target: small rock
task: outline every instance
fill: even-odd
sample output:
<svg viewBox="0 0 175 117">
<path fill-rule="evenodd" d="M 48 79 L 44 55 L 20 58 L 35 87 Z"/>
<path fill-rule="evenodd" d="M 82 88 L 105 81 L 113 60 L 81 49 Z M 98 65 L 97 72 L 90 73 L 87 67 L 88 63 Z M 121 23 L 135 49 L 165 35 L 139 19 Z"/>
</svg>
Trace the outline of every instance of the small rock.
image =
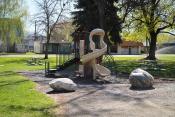
<svg viewBox="0 0 175 117">
<path fill-rule="evenodd" d="M 131 85 L 133 88 L 144 89 L 152 88 L 154 80 L 154 77 L 146 71 L 143 70 L 139 68 L 131 72 L 130 77 L 129 75 L 129 80 L 131 84 Z"/>
<path fill-rule="evenodd" d="M 58 78 L 60 79 L 55 79 L 49 82 L 50 87 L 56 91 L 75 91 L 77 89 L 77 85 L 70 79 L 66 78 Z"/>
</svg>

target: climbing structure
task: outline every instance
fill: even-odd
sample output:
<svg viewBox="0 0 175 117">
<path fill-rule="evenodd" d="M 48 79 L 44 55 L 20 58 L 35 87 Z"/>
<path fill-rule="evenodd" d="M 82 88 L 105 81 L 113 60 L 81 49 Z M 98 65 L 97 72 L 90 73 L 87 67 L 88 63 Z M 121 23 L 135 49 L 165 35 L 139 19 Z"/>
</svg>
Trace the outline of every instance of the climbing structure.
<svg viewBox="0 0 175 117">
<path fill-rule="evenodd" d="M 107 46 L 105 42 L 103 41 L 105 33 L 102 29 L 96 29 L 92 30 L 89 36 L 90 48 L 91 52 L 90 52 L 86 54 L 85 55 L 81 54 L 83 50 L 83 48 L 82 50 L 80 45 L 80 60 L 81 64 L 85 67 L 82 67 L 80 64 L 80 69 L 79 69 L 81 72 L 84 71 L 83 73 L 85 78 L 91 78 L 96 79 L 96 77 L 103 79 L 105 79 L 109 77 L 110 77 L 111 72 L 110 71 L 110 70 L 103 66 L 99 64 L 97 64 L 97 58 L 101 57 L 103 55 L 107 52 Z M 100 37 L 100 41 L 98 41 L 99 43 L 98 42 L 99 47 L 97 49 L 95 44 L 95 42 L 94 44 L 93 38 L 95 35 Z"/>
<path fill-rule="evenodd" d="M 102 29 L 95 29 L 90 32 L 77 33 L 75 37 L 74 35 L 74 46 L 73 53 L 71 54 L 62 54 L 58 52 L 56 59 L 57 63 L 57 68 L 53 70 L 50 70 L 50 64 L 48 63 L 45 65 L 46 75 L 47 76 L 54 74 L 57 72 L 64 70 L 70 66 L 75 65 L 79 65 L 79 68 L 77 73 L 86 78 L 96 79 L 97 77 L 104 80 L 108 79 L 111 75 L 111 71 L 105 67 L 99 64 L 101 62 L 98 62 L 103 55 L 106 54 L 107 50 L 107 46 L 105 42 L 103 40 L 105 33 Z M 77 69 L 74 70 L 77 71 Z"/>
</svg>

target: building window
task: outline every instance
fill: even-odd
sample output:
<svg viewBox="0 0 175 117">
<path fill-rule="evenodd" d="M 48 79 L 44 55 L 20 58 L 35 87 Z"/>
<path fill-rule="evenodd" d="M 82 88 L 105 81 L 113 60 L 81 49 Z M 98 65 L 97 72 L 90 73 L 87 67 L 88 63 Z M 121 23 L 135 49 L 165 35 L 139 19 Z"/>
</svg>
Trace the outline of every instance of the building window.
<svg viewBox="0 0 175 117">
<path fill-rule="evenodd" d="M 110 50 L 111 50 L 112 53 L 118 53 L 118 44 L 111 46 Z"/>
</svg>

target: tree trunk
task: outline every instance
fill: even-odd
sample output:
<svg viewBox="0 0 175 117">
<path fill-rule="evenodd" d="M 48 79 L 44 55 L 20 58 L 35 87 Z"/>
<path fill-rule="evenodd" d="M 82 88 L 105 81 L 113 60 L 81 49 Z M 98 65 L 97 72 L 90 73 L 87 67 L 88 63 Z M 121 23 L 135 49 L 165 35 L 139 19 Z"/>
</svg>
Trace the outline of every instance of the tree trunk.
<svg viewBox="0 0 175 117">
<path fill-rule="evenodd" d="M 151 32 L 150 35 L 151 39 L 150 42 L 151 40 L 150 44 L 149 53 L 147 57 L 146 58 L 146 59 L 151 60 L 155 60 L 156 58 L 155 53 L 156 49 L 157 35 L 155 32 Z"/>
<path fill-rule="evenodd" d="M 45 47 L 45 58 L 43 59 L 48 59 L 48 48 L 50 40 L 50 36 L 48 32 L 47 34 L 47 39 Z"/>
<path fill-rule="evenodd" d="M 50 44 L 46 43 L 45 46 L 45 55 L 44 59 L 48 59 L 48 45 Z"/>
<path fill-rule="evenodd" d="M 105 14 L 105 8 L 104 4 L 105 6 L 104 0 L 98 0 L 97 3 L 99 14 L 99 19 L 100 29 L 101 27 L 104 31 L 105 29 L 104 30 L 105 25 L 105 20 L 104 22 Z M 97 0 L 95 0 L 95 1 L 96 1 Z"/>
</svg>

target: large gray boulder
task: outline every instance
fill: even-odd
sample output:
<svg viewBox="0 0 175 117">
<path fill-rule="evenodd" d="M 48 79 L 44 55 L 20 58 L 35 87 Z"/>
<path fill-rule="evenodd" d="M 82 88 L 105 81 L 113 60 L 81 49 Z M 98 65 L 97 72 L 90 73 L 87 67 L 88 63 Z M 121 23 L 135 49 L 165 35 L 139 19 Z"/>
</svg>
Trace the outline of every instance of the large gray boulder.
<svg viewBox="0 0 175 117">
<path fill-rule="evenodd" d="M 58 78 L 60 79 L 55 79 L 49 82 L 50 87 L 56 91 L 75 91 L 77 89 L 77 85 L 70 79 L 66 78 Z"/>
<path fill-rule="evenodd" d="M 144 89 L 152 88 L 153 87 L 154 77 L 146 71 L 143 70 L 139 68 L 131 72 L 130 77 L 129 75 L 129 80 L 131 84 L 131 85 L 133 88 Z"/>
</svg>

